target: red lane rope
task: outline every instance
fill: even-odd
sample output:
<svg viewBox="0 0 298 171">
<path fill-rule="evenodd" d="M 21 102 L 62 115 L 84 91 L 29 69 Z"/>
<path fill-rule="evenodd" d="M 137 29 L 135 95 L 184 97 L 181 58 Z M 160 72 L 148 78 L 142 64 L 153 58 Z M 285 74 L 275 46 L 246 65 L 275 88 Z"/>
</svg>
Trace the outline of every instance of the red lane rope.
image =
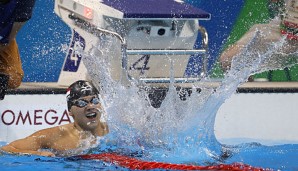
<svg viewBox="0 0 298 171">
<path fill-rule="evenodd" d="M 226 164 L 222 164 L 210 166 L 199 166 L 195 165 L 177 164 L 159 162 L 145 161 L 130 157 L 120 155 L 113 153 L 103 153 L 99 154 L 90 154 L 75 156 L 81 159 L 88 160 L 100 160 L 106 162 L 112 163 L 116 165 L 130 169 L 137 170 L 163 169 L 180 170 L 221 170 L 242 171 L 268 171 L 272 169 L 265 169 L 257 167 L 253 167 L 249 165 L 241 163 Z"/>
</svg>

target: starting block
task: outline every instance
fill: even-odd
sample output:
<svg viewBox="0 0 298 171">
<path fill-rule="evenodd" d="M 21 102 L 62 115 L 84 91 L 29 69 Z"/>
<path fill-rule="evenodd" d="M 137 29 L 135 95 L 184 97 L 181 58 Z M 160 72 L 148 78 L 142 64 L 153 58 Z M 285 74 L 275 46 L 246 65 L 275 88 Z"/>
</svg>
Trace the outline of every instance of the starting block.
<svg viewBox="0 0 298 171">
<path fill-rule="evenodd" d="M 207 73 L 206 70 L 207 60 L 206 56 L 208 45 L 208 35 L 206 29 L 198 24 L 200 20 L 210 20 L 211 16 L 209 13 L 178 0 L 99 0 L 55 0 L 55 13 L 73 30 L 73 38 L 59 78 L 58 84 L 68 85 L 79 78 L 82 79 L 88 77 L 86 68 L 81 61 L 82 55 L 75 53 L 76 48 L 81 48 L 86 52 L 90 52 L 92 48 L 97 47 L 101 42 L 100 36 L 113 36 L 116 43 L 106 55 L 110 57 L 109 58 L 111 77 L 115 80 L 119 80 L 124 78 L 139 80 L 148 83 L 165 83 L 170 82 L 170 78 L 174 77 L 175 82 L 185 83 L 200 80 L 200 78 L 187 78 L 184 75 L 190 56 L 193 55 L 204 58 L 204 66 L 201 66 L 201 77 Z M 194 45 L 199 36 L 201 39 L 201 48 L 194 49 Z"/>
</svg>

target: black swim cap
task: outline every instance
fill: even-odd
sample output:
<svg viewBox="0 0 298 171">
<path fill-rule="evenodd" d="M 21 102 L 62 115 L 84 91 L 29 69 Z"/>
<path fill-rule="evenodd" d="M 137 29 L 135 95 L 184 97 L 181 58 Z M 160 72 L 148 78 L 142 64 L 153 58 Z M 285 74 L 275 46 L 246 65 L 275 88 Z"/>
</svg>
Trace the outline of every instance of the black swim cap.
<svg viewBox="0 0 298 171">
<path fill-rule="evenodd" d="M 98 95 L 99 93 L 99 92 L 95 86 L 90 82 L 82 80 L 79 80 L 70 85 L 68 89 L 67 90 L 67 100 L 68 110 L 70 110 L 71 106 L 72 106 L 74 101 L 82 97 L 93 95 Z"/>
</svg>

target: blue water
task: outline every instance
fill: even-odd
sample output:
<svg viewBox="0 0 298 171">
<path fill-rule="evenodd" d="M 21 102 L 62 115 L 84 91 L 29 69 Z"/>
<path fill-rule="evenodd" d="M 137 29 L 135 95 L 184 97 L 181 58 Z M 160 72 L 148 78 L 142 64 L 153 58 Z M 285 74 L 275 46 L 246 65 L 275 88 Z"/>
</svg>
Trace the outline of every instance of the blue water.
<svg viewBox="0 0 298 171">
<path fill-rule="evenodd" d="M 237 162 L 240 162 L 254 166 L 279 170 L 293 171 L 298 169 L 298 163 L 297 165 L 298 155 L 298 144 L 289 144 L 274 146 L 264 146 L 260 144 L 256 143 L 250 143 L 234 146 L 226 147 L 229 152 L 230 156 L 225 159 L 219 161 L 215 161 L 211 159 L 208 161 L 200 161 L 196 160 L 187 162 L 188 164 L 199 165 L 203 165 L 218 164 L 222 163 L 229 164 Z M 12 170 L 57 170 L 130 170 L 110 163 L 106 163 L 101 161 L 89 160 L 71 160 L 67 158 L 61 158 L 57 157 L 53 158 L 36 156 L 25 155 L 21 156 L 6 154 L 1 154 L 0 161 L 0 165 L 1 171 Z M 136 156 L 134 152 L 134 157 L 145 160 L 149 159 L 151 162 L 150 157 L 146 156 L 146 152 L 137 154 Z M 177 159 L 171 163 L 180 163 L 181 159 L 177 157 Z M 131 154 L 126 151 L 122 149 L 122 153 Z M 115 150 L 116 151 L 121 152 L 121 150 Z M 2 145 L 5 143 L 1 143 Z"/>
<path fill-rule="evenodd" d="M 93 49 L 89 54 L 85 54 L 84 62 L 87 67 L 89 74 L 95 82 L 100 82 L 101 93 L 105 102 L 104 107 L 107 113 L 110 130 L 109 134 L 100 140 L 98 148 L 93 149 L 90 153 L 113 152 L 117 152 L 124 155 L 129 155 L 143 160 L 152 161 L 191 164 L 197 165 L 230 164 L 237 162 L 241 162 L 249 165 L 277 170 L 298 170 L 298 144 L 288 144 L 272 146 L 265 146 L 255 142 L 233 146 L 221 144 L 215 137 L 214 130 L 214 125 L 216 114 L 221 105 L 234 93 L 239 85 L 247 80 L 252 73 L 260 72 L 264 69 L 272 69 L 284 66 L 278 63 L 270 68 L 262 66 L 266 61 L 282 44 L 274 44 L 264 53 L 253 47 L 257 47 L 258 38 L 260 33 L 256 33 L 254 37 L 244 50 L 240 54 L 236 56 L 231 69 L 225 76 L 220 85 L 215 91 L 211 88 L 193 84 L 193 94 L 184 101 L 181 101 L 172 83 L 170 86 L 167 95 L 160 108 L 156 109 L 151 106 L 146 92 L 133 84 L 129 87 L 125 87 L 111 79 L 109 72 L 109 57 L 105 52 L 109 51 L 115 42 L 113 38 L 101 37 L 101 44 Z M 0 170 L 47 170 L 51 169 L 58 170 L 128 170 L 112 164 L 99 161 L 73 160 L 58 157 L 52 158 L 25 155 L 21 156 L 13 155 L 2 153 L 0 159 Z M 196 92 L 197 87 L 201 89 L 201 92 Z M 208 81 L 209 78 L 203 78 L 202 81 Z"/>
</svg>

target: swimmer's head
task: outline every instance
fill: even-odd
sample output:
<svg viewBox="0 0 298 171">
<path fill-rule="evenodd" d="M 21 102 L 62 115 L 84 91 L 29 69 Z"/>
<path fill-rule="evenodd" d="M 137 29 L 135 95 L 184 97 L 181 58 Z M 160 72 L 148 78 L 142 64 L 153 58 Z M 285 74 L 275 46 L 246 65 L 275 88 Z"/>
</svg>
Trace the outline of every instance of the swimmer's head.
<svg viewBox="0 0 298 171">
<path fill-rule="evenodd" d="M 67 100 L 68 110 L 70 111 L 71 106 L 74 105 L 74 101 L 82 97 L 93 95 L 99 96 L 99 92 L 97 88 L 90 82 L 82 80 L 79 80 L 70 85 L 67 90 Z"/>
</svg>

